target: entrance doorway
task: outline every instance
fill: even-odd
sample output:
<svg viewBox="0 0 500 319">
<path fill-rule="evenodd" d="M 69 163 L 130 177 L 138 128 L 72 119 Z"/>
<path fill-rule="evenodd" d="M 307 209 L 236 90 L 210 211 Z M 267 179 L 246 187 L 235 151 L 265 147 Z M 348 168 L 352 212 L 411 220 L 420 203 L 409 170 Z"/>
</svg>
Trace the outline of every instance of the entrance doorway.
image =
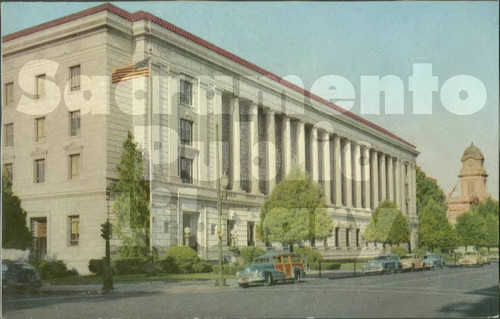
<svg viewBox="0 0 500 319">
<path fill-rule="evenodd" d="M 30 252 L 32 259 L 44 260 L 47 252 L 47 220 L 44 216 L 43 218 L 31 218 L 30 222 L 31 228 L 31 232 L 33 239 L 33 245 Z"/>
</svg>

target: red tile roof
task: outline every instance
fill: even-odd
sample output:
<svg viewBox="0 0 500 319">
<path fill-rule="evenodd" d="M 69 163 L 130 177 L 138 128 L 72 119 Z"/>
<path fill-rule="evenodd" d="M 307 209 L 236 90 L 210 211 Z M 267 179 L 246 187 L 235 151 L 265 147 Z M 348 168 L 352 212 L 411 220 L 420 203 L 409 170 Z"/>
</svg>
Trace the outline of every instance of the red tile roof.
<svg viewBox="0 0 500 319">
<path fill-rule="evenodd" d="M 267 77 L 279 83 L 329 107 L 345 115 L 381 132 L 414 148 L 415 146 L 385 129 L 318 96 L 281 78 L 278 76 L 215 45 L 192 34 L 166 21 L 147 12 L 141 11 L 130 13 L 109 3 L 107 3 L 94 7 L 26 29 L 2 37 L 2 43 L 18 38 L 59 25 L 106 10 L 126 20 L 133 22 L 141 20 L 145 20 L 150 21 L 195 43 L 202 46 Z"/>
</svg>

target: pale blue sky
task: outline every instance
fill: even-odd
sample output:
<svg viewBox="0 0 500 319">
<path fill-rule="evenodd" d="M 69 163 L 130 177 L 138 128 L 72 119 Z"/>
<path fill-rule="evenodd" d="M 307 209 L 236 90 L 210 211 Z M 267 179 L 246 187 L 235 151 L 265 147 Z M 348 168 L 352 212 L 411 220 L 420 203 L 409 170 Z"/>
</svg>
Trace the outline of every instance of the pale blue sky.
<svg viewBox="0 0 500 319">
<path fill-rule="evenodd" d="M 351 111 L 359 114 L 360 76 L 393 74 L 402 79 L 405 91 L 405 115 L 388 115 L 383 112 L 379 115 L 361 115 L 413 143 L 421 153 L 416 161 L 427 174 L 435 178 L 447 194 L 456 184 L 462 152 L 472 141 L 484 152 L 486 169 L 489 175 L 488 188 L 493 197 L 498 199 L 498 156 L 499 82 L 498 2 L 356 2 L 352 3 L 258 2 L 233 3 L 229 2 L 111 2 L 119 7 L 130 12 L 142 10 L 152 13 L 280 76 L 295 75 L 301 78 L 306 89 L 310 89 L 315 81 L 326 75 L 339 75 L 351 81 L 356 91 L 356 101 Z M 408 88 L 408 77 L 412 75 L 414 63 L 431 63 L 440 88 L 447 79 L 459 75 L 469 75 L 478 79 L 486 86 L 487 98 L 484 108 L 471 115 L 455 115 L 441 105 L 439 91 L 433 94 L 432 115 L 413 115 L 412 96 Z M 2 36 L 7 34 L 94 6 L 101 3 L 8 3 L 2 3 Z"/>
</svg>

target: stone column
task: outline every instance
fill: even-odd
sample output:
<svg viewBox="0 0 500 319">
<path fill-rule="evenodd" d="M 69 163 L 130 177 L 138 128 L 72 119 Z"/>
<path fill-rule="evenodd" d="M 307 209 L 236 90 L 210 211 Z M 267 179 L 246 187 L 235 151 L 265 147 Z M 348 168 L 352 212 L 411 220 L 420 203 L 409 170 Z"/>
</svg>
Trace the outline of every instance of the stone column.
<svg viewBox="0 0 500 319">
<path fill-rule="evenodd" d="M 322 132 L 322 140 L 323 162 L 323 177 L 325 190 L 325 198 L 327 205 L 331 205 L 331 177 L 330 154 L 330 147 L 329 132 Z"/>
<path fill-rule="evenodd" d="M 251 192 L 254 194 L 260 193 L 259 188 L 259 159 L 258 136 L 258 106 L 253 102 L 249 107 L 250 126 L 249 139 L 250 137 L 249 146 L 249 155 L 250 159 L 249 172 L 249 176 L 251 183 Z"/>
<path fill-rule="evenodd" d="M 276 184 L 276 146 L 275 123 L 275 113 L 270 109 L 266 109 L 266 117 L 267 139 L 267 151 L 268 159 L 267 163 L 268 181 L 268 193 L 270 193 Z"/>
<path fill-rule="evenodd" d="M 370 154 L 368 146 L 364 146 L 363 149 L 363 174 L 364 178 L 363 183 L 365 197 L 364 199 L 364 203 L 363 207 L 366 208 L 370 208 L 371 202 L 371 196 L 370 191 L 371 193 L 370 185 L 371 181 L 370 170 Z"/>
<path fill-rule="evenodd" d="M 405 168 L 405 164 L 402 160 L 400 166 L 401 186 L 401 190 L 400 188 L 401 194 L 401 208 L 404 215 L 407 215 L 408 213 L 406 207 L 406 181 Z"/>
<path fill-rule="evenodd" d="M 353 207 L 352 194 L 352 174 L 351 151 L 351 143 L 347 138 L 344 146 L 343 149 L 344 157 L 343 155 L 344 171 L 345 181 L 346 181 L 345 185 L 345 189 L 346 207 L 351 208 Z"/>
<path fill-rule="evenodd" d="M 412 218 L 417 216 L 416 207 L 416 165 L 415 163 L 411 163 L 410 178 L 411 184 L 412 186 L 410 196 L 410 210 Z"/>
<path fill-rule="evenodd" d="M 284 167 L 283 172 L 284 170 L 283 178 L 286 178 L 291 168 L 291 136 L 290 123 L 290 119 L 287 115 L 283 117 L 282 134 L 282 142 L 283 148 L 281 156 L 282 164 L 283 162 Z"/>
<path fill-rule="evenodd" d="M 374 150 L 373 151 L 371 159 L 371 184 L 373 192 L 373 195 L 371 208 L 374 209 L 378 206 L 379 200 L 379 171 L 378 156 L 378 152 Z"/>
<path fill-rule="evenodd" d="M 355 203 L 355 207 L 362 207 L 361 199 L 362 201 L 361 183 L 362 178 L 361 175 L 361 166 L 360 159 L 361 155 L 360 150 L 360 146 L 358 143 L 354 143 L 354 191 Z"/>
<path fill-rule="evenodd" d="M 381 153 L 380 156 L 379 168 L 380 176 L 380 180 L 381 188 L 380 186 L 381 201 L 383 201 L 387 199 L 387 190 L 386 185 L 387 187 L 386 178 L 386 171 L 385 154 Z"/>
<path fill-rule="evenodd" d="M 232 191 L 241 191 L 241 185 L 240 181 L 241 177 L 241 169 L 240 146 L 241 142 L 240 119 L 240 112 L 239 101 L 238 97 L 233 97 L 232 102 L 232 120 L 230 121 L 231 141 L 231 166 L 232 172 L 231 176 L 232 182 Z"/>
<path fill-rule="evenodd" d="M 334 137 L 334 155 L 335 165 L 334 169 L 335 183 L 335 190 L 334 188 L 335 196 L 335 205 L 339 207 L 342 206 L 342 187 L 341 180 L 342 176 L 341 153 L 340 137 L 336 134 Z"/>
<path fill-rule="evenodd" d="M 310 156 L 311 160 L 311 175 L 312 179 L 315 183 L 319 181 L 318 173 L 319 175 L 318 150 L 318 134 L 317 129 L 318 128 L 314 127 L 311 129 L 310 140 L 310 148 L 311 152 Z"/>
<path fill-rule="evenodd" d="M 390 156 L 388 156 L 388 198 L 392 201 L 394 202 L 394 177 L 393 162 L 393 158 Z"/>
<path fill-rule="evenodd" d="M 305 172 L 306 171 L 305 162 L 306 164 L 305 155 L 305 127 L 304 122 L 300 121 L 296 123 L 297 125 L 297 139 L 298 137 L 297 145 L 297 159 L 299 167 Z"/>
<path fill-rule="evenodd" d="M 399 158 L 396 158 L 395 163 L 395 200 L 397 205 L 400 209 L 402 212 L 401 198 L 401 194 L 400 189 L 401 191 L 400 182 L 401 184 L 400 171 L 400 162 Z"/>
</svg>

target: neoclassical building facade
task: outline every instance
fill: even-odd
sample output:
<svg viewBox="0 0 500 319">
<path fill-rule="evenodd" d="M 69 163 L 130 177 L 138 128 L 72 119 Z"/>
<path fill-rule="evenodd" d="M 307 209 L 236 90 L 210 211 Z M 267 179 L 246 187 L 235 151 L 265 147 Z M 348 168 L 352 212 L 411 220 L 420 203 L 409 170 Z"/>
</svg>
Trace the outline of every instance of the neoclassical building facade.
<svg viewBox="0 0 500 319">
<path fill-rule="evenodd" d="M 484 168 L 484 161 L 485 159 L 480 149 L 472 143 L 469 147 L 466 148 L 461 158 L 462 166 L 458 176 L 458 180 L 459 192 L 458 196 L 451 197 L 456 190 L 456 186 L 449 195 L 446 202 L 448 208 L 447 213 L 448 220 L 453 224 L 455 224 L 458 217 L 464 213 L 470 210 L 471 204 L 480 202 L 487 198 L 489 194 L 487 191 L 487 179 L 488 175 Z"/>
<path fill-rule="evenodd" d="M 260 221 L 260 208 L 274 186 L 284 178 L 293 166 L 299 166 L 322 186 L 335 228 L 331 238 L 314 244 L 325 256 L 336 257 L 376 255 L 382 246 L 364 242 L 362 235 L 374 209 L 385 199 L 393 200 L 401 209 L 410 224 L 412 247 L 416 247 L 418 222 L 415 171 L 418 152 L 414 146 L 388 131 L 177 27 L 146 12 L 129 13 L 110 4 L 105 4 L 3 37 L 3 114 L 2 162 L 26 208 L 38 255 L 62 259 L 83 273 L 87 272 L 88 259 L 104 255 L 104 242 L 100 236 L 100 226 L 110 214 L 113 198 L 109 187 L 118 176 L 116 169 L 128 131 L 132 131 L 144 152 L 148 179 L 152 181 L 152 243 L 161 253 L 174 245 L 186 244 L 192 246 L 204 259 L 217 260 L 217 216 L 216 165 L 218 160 L 229 182 L 223 204 L 223 242 L 225 252 L 231 246 L 263 245 L 256 239 L 256 228 Z"/>
</svg>

